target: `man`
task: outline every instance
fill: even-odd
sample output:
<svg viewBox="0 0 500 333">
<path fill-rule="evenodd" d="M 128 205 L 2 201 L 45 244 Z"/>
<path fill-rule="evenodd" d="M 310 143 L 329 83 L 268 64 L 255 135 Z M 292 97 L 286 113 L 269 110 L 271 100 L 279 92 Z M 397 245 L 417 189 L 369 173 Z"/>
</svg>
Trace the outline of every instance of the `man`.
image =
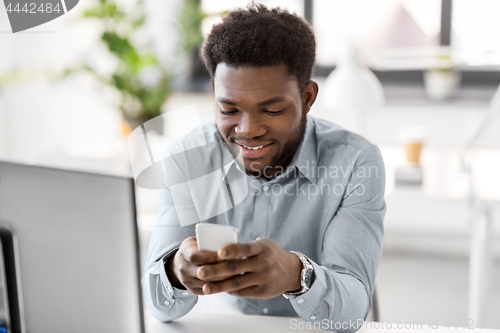
<svg viewBox="0 0 500 333">
<path fill-rule="evenodd" d="M 264 314 L 282 316 L 299 316 L 306 321 L 326 323 L 337 331 L 355 331 L 368 314 L 381 250 L 385 209 L 384 196 L 384 168 L 379 149 L 366 140 L 333 124 L 307 115 L 318 95 L 318 84 L 311 80 L 315 56 L 315 37 L 310 25 L 295 15 L 280 9 L 268 9 L 262 5 L 252 5 L 247 8 L 227 13 L 220 24 L 215 25 L 204 43 L 202 54 L 207 68 L 211 74 L 215 97 L 216 124 L 204 125 L 203 130 L 206 141 L 220 143 L 238 159 L 229 167 L 228 174 L 244 168 L 249 193 L 242 201 L 226 211 L 204 220 L 213 223 L 234 225 L 239 229 L 240 244 L 227 246 L 217 252 L 199 251 L 194 237 L 194 225 L 180 226 L 181 209 L 175 206 L 172 192 L 167 188 L 163 191 L 158 223 L 151 240 L 147 270 L 142 281 L 146 303 L 156 318 L 166 322 L 183 316 L 195 305 L 198 296 L 224 292 L 230 295 L 234 306 L 246 314 Z"/>
</svg>

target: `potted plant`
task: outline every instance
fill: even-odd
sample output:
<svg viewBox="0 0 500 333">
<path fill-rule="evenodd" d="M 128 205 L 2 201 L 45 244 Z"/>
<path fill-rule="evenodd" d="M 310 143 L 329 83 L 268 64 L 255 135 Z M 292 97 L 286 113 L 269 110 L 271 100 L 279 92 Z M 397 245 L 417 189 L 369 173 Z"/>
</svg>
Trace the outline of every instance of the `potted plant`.
<svg viewBox="0 0 500 333">
<path fill-rule="evenodd" d="M 461 78 L 460 73 L 456 71 L 453 65 L 451 57 L 449 54 L 440 54 L 437 58 L 440 65 L 425 72 L 424 75 L 425 90 L 428 97 L 434 100 L 444 100 L 453 97 L 458 89 Z"/>
<path fill-rule="evenodd" d="M 211 17 L 220 16 L 226 13 L 227 11 L 217 13 L 207 14 L 203 11 L 200 4 L 200 0 L 183 0 L 181 9 L 177 15 L 176 26 L 179 36 L 178 51 L 187 58 L 188 62 L 187 66 L 188 70 L 187 76 L 188 82 L 187 90 L 203 90 L 210 89 L 209 82 L 209 74 L 204 65 L 200 55 L 200 49 L 204 39 L 201 27 L 204 19 Z"/>
<path fill-rule="evenodd" d="M 76 66 L 66 70 L 65 75 L 83 71 L 91 74 L 101 83 L 114 89 L 119 95 L 119 108 L 124 119 L 124 132 L 126 133 L 145 122 L 158 116 L 162 113 L 162 106 L 171 92 L 171 78 L 167 69 L 152 52 L 138 48 L 133 42 L 132 37 L 145 23 L 146 19 L 141 0 L 136 3 L 132 11 L 127 11 L 112 0 L 97 0 L 94 6 L 84 11 L 83 18 L 88 19 L 101 20 L 103 29 L 100 38 L 106 49 L 115 61 L 115 66 L 110 73 L 103 73 L 89 63 L 83 62 Z M 158 122 L 155 129 L 159 135 L 163 133 L 162 123 Z"/>
</svg>

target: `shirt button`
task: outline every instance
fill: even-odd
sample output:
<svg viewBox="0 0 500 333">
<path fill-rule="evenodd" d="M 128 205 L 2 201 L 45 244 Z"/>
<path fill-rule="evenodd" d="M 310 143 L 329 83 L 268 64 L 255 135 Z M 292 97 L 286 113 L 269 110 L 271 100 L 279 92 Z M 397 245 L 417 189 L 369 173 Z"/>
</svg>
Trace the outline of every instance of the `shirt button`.
<svg viewBox="0 0 500 333">
<path fill-rule="evenodd" d="M 169 306 L 170 304 L 170 302 L 166 301 L 164 301 L 164 305 Z"/>
<path fill-rule="evenodd" d="M 185 296 L 189 295 L 189 292 L 186 291 L 181 294 Z"/>
<path fill-rule="evenodd" d="M 313 315 L 309 318 L 312 320 L 315 320 L 316 318 L 317 317 Z"/>
<path fill-rule="evenodd" d="M 269 188 L 268 184 L 267 186 L 266 184 L 263 188 L 264 192 L 268 192 Z"/>
<path fill-rule="evenodd" d="M 298 304 L 300 304 L 304 302 L 304 299 L 299 299 L 298 302 Z"/>
<path fill-rule="evenodd" d="M 268 308 L 265 308 L 262 310 L 264 314 L 268 314 L 269 312 Z"/>
</svg>

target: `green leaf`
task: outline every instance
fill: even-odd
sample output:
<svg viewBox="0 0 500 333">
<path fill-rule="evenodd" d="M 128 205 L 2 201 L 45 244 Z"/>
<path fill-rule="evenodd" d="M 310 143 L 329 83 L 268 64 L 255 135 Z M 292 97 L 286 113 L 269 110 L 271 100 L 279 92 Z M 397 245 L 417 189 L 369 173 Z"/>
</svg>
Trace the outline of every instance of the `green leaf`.
<svg viewBox="0 0 500 333">
<path fill-rule="evenodd" d="M 171 92 L 171 79 L 167 71 L 159 62 L 154 54 L 138 48 L 132 42 L 132 35 L 147 21 L 143 9 L 143 4 L 142 0 L 136 0 L 136 5 L 133 11 L 126 11 L 113 0 L 94 0 L 94 5 L 83 13 L 83 19 L 93 19 L 101 21 L 103 29 L 100 40 L 106 45 L 107 49 L 118 61 L 118 65 L 112 74 L 108 76 L 101 76 L 92 66 L 85 64 L 74 66 L 65 71 L 63 76 L 73 75 L 78 72 L 86 72 L 94 76 L 100 83 L 115 88 L 121 95 L 121 101 L 120 108 L 123 113 L 128 113 L 132 109 L 137 110 L 139 104 L 142 116 L 152 118 L 161 114 L 161 107 Z M 159 80 L 152 87 L 150 82 L 147 87 L 142 83 L 140 74 L 146 67 L 153 67 L 146 70 L 157 70 L 161 75 Z"/>
<path fill-rule="evenodd" d="M 180 37 L 180 46 L 182 50 L 189 53 L 198 47 L 203 41 L 203 35 L 201 29 L 202 21 L 208 16 L 203 12 L 199 3 L 195 0 L 184 0 L 184 4 L 178 15 L 177 24 L 176 23 Z"/>
</svg>

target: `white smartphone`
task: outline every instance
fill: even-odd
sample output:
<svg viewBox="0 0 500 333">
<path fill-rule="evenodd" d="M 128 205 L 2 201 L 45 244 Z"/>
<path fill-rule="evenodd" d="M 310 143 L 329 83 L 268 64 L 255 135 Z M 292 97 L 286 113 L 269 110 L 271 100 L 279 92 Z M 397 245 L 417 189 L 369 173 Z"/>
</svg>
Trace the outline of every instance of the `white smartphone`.
<svg viewBox="0 0 500 333">
<path fill-rule="evenodd" d="M 195 228 L 197 243 L 199 250 L 216 251 L 225 246 L 238 243 L 238 229 L 235 227 L 227 225 L 222 225 L 210 223 L 198 223 Z"/>
</svg>

